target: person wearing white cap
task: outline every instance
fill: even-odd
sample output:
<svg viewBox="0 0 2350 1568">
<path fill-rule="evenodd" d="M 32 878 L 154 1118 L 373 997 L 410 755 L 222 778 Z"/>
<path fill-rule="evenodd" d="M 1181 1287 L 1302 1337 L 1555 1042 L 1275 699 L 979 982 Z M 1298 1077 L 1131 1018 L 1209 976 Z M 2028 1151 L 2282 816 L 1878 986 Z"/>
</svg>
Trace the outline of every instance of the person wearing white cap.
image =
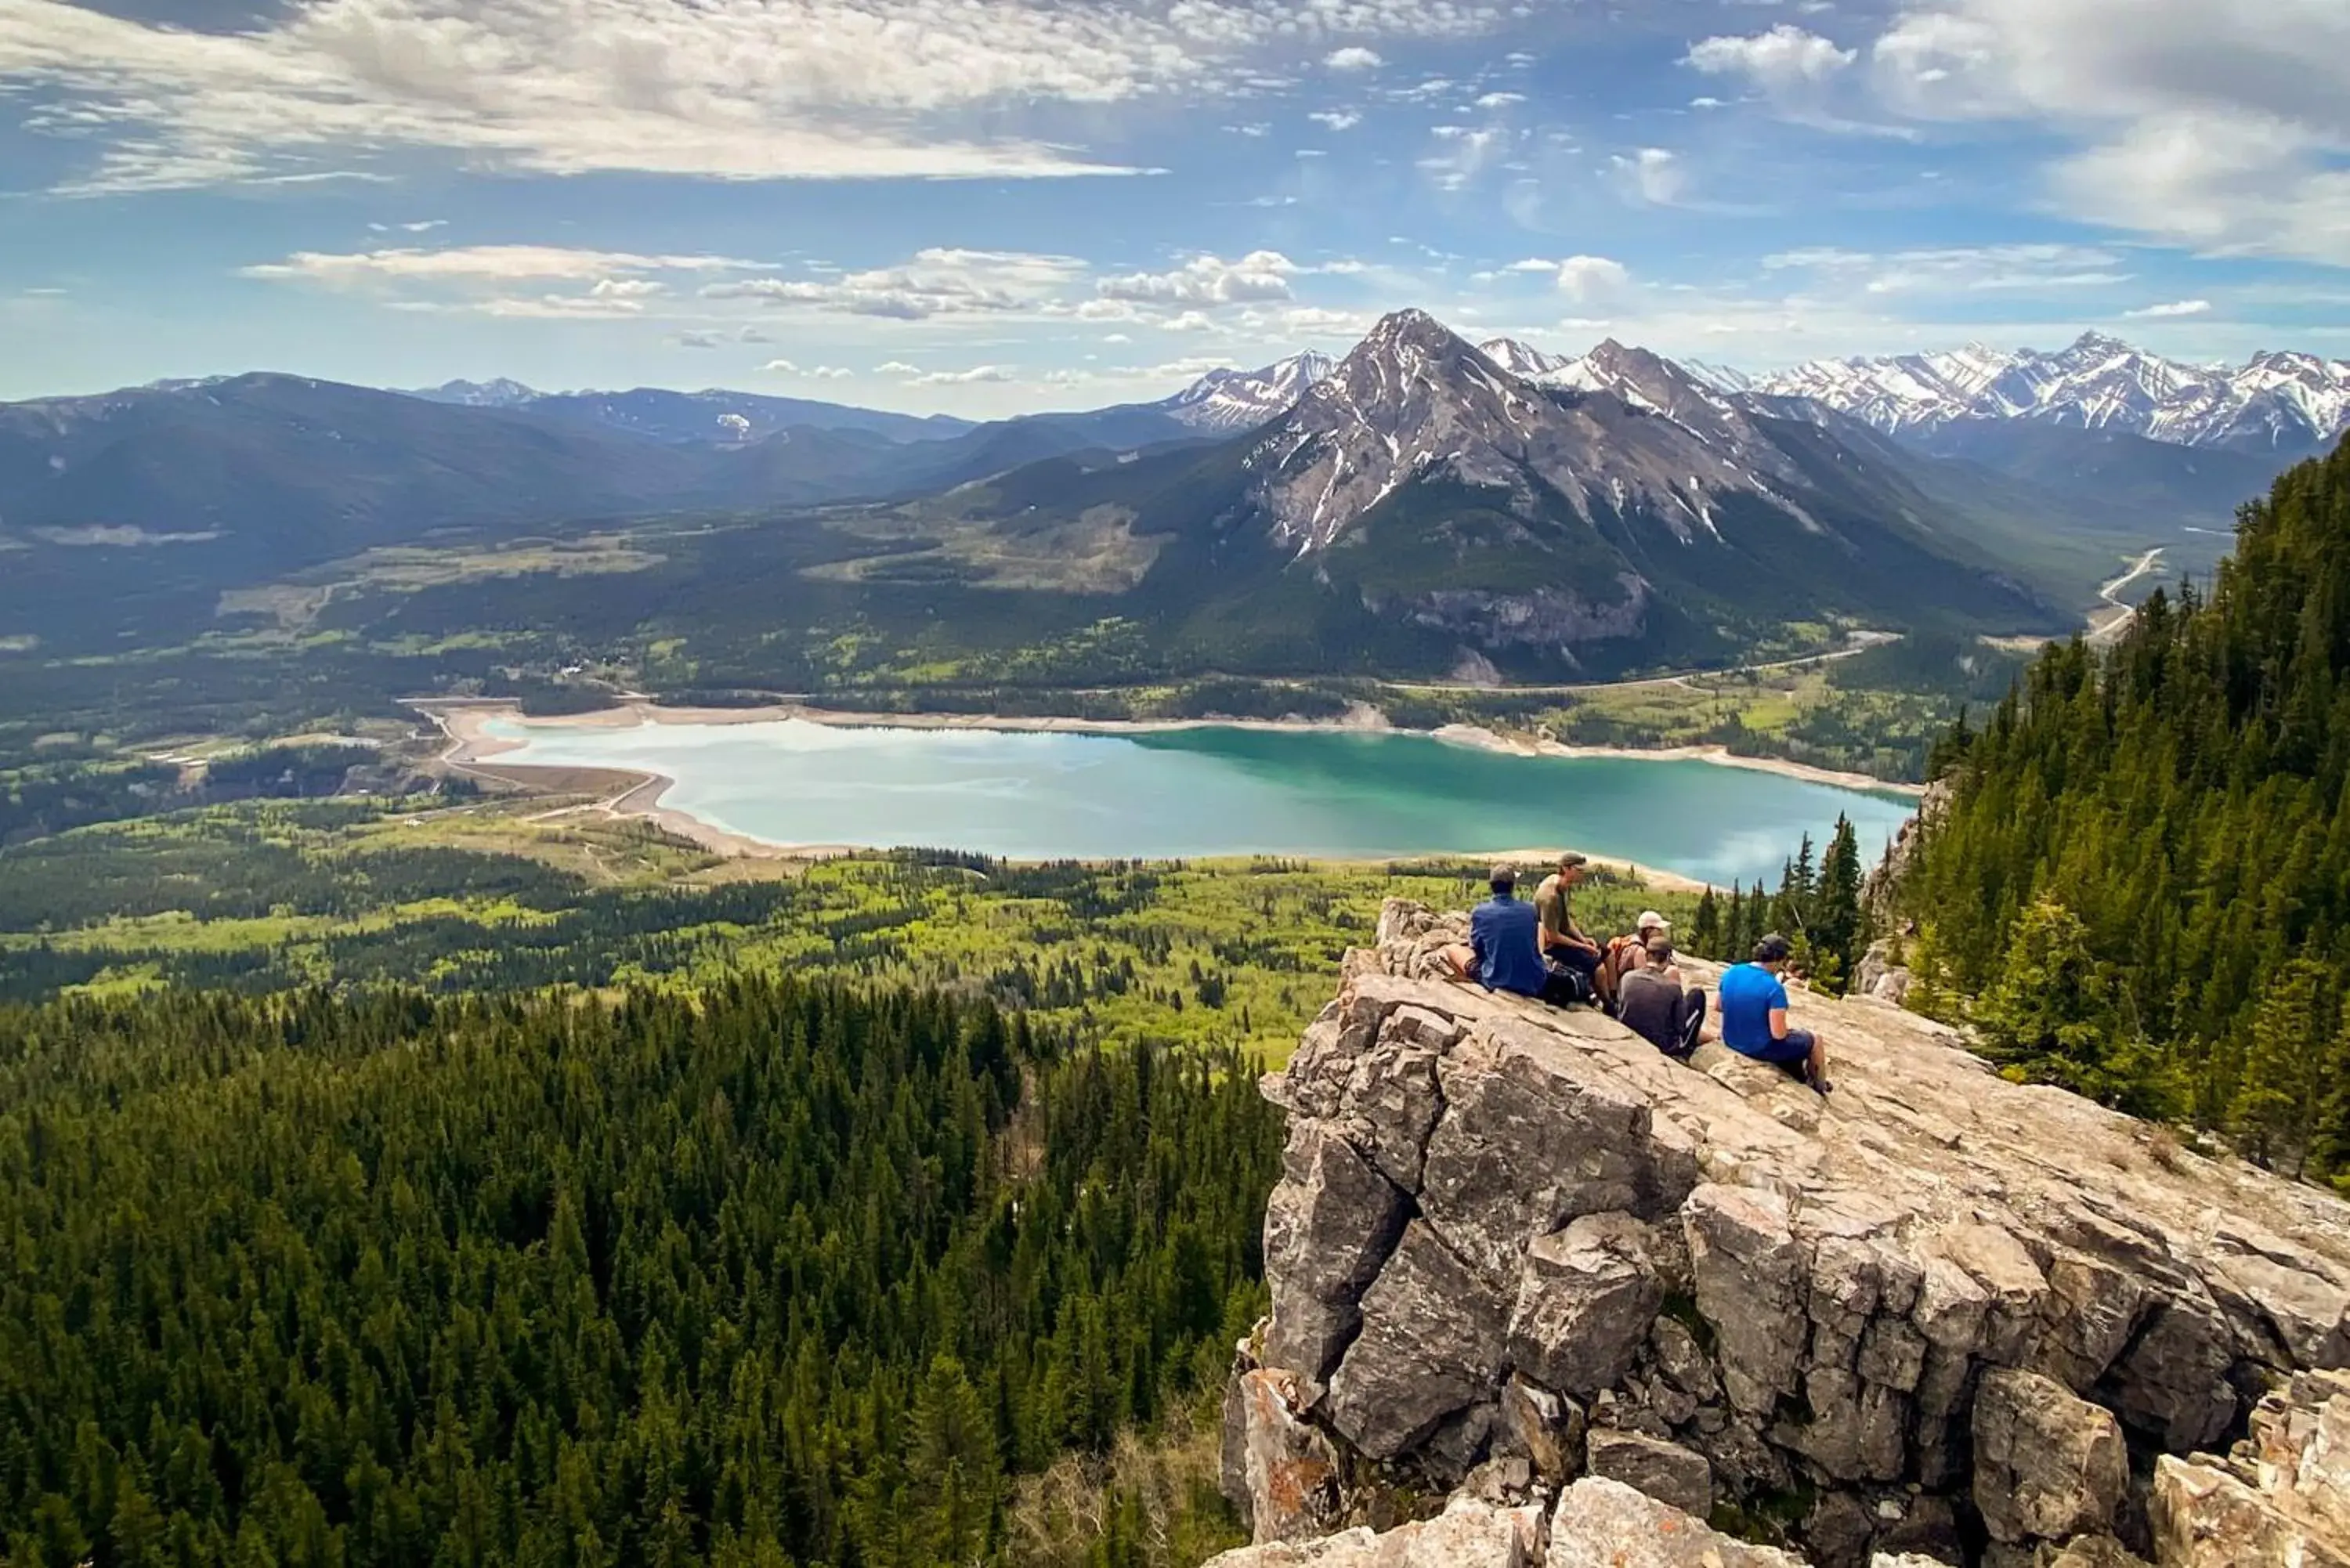
<svg viewBox="0 0 2350 1568">
<path fill-rule="evenodd" d="M 1639 913 L 1634 934 L 1615 936 L 1607 942 L 1594 982 L 1606 1007 L 1613 1012 L 1622 979 L 1643 966 L 1645 947 L 1653 940 L 1662 939 L 1669 941 L 1671 925 L 1659 912 L 1649 909 Z"/>
</svg>

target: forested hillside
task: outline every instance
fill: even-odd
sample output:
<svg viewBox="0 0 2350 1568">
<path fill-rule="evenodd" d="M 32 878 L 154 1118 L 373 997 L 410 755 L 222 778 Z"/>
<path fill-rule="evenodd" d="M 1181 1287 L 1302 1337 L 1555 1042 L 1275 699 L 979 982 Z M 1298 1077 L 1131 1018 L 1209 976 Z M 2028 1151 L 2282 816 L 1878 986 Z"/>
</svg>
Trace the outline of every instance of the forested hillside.
<svg viewBox="0 0 2350 1568">
<path fill-rule="evenodd" d="M 2293 470 L 2241 514 L 2236 549 L 2208 594 L 2157 595 L 2109 649 L 2052 649 L 1978 734 L 1958 734 L 1944 753 L 1953 794 L 1924 838 L 1902 897 L 1923 923 L 1916 960 L 1927 1009 L 1967 1007 L 1995 1053 L 2013 1068 L 2141 1111 L 2179 1115 L 2233 1134 L 2253 1156 L 2341 1179 L 2350 1175 L 2350 445 Z"/>
<path fill-rule="evenodd" d="M 1280 1129 L 1236 1061 L 1202 1053 L 1064 1051 L 1017 1015 L 931 992 L 743 979 L 692 993 L 438 1002 L 408 992 L 244 1000 L 202 992 L 0 1011 L 0 1544 L 11 1564 L 717 1564 L 977 1563 L 1008 1555 L 1049 1562 L 1055 1506 L 1021 1476 L 1169 1415 L 1214 1378 L 1262 1303 L 1258 1234 Z M 1209 1474 L 1154 1514 L 1179 1534 L 1146 1542 L 1139 1495 L 1093 1496 L 1092 1562 L 1131 1565 L 1205 1555 L 1220 1525 Z"/>
</svg>

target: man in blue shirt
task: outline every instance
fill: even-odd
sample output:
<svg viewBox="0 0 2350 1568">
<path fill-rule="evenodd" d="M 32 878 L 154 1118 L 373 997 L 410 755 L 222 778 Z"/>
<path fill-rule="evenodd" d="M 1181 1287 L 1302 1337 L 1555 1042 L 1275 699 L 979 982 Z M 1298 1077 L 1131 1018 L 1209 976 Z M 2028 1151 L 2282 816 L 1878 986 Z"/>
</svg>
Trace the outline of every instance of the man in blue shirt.
<svg viewBox="0 0 2350 1568">
<path fill-rule="evenodd" d="M 1489 990 L 1542 998 L 1552 975 L 1538 949 L 1539 917 L 1534 906 L 1514 899 L 1515 870 L 1509 865 L 1495 865 L 1489 875 L 1492 898 L 1471 912 L 1471 943 L 1451 945 L 1444 950 L 1444 958 L 1462 978 L 1476 981 Z"/>
<path fill-rule="evenodd" d="M 1726 969 L 1720 981 L 1718 1002 L 1722 1044 L 1742 1055 L 1781 1065 L 1824 1096 L 1830 1090 L 1824 1047 L 1810 1032 L 1788 1027 L 1789 999 L 1780 974 L 1792 950 L 1787 938 L 1775 932 L 1767 934 L 1754 946 L 1752 961 Z"/>
</svg>

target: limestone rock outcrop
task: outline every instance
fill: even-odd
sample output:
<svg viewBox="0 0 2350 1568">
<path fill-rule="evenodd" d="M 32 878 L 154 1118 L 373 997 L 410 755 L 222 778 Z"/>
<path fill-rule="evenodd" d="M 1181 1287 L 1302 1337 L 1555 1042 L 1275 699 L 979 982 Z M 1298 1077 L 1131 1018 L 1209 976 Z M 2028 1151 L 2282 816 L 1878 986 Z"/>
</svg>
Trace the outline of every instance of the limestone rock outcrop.
<svg viewBox="0 0 2350 1568">
<path fill-rule="evenodd" d="M 2298 1568 L 2350 1568 L 2350 1376 L 2330 1370 L 2298 1375 L 2262 1398 L 2251 1415 L 2248 1435 L 2225 1456 L 2159 1457 L 2151 1498 L 2157 1560 L 2183 1568 L 2212 1568 L 2248 1563 L 2292 1563 Z"/>
<path fill-rule="evenodd" d="M 1836 1089 L 1830 1097 L 1723 1052 L 1676 1064 L 1596 1012 L 1555 1009 L 1444 981 L 1436 952 L 1462 922 L 1391 901 L 1375 948 L 1348 955 L 1343 988 L 1264 1090 L 1290 1116 L 1285 1173 L 1268 1207 L 1265 1250 L 1274 1311 L 1252 1347 L 1263 1368 L 1284 1375 L 1281 1435 L 1243 1398 L 1227 1407 L 1283 1455 L 1326 1439 L 1336 1501 L 1307 1511 L 1331 1521 L 1366 1517 L 1349 1499 L 1383 1486 L 1437 1495 L 1467 1482 L 1504 1502 L 1558 1499 L 1541 1547 L 1554 1564 L 1571 1503 L 1704 1513 L 1832 1568 L 1920 1552 L 1931 1561 L 2220 1563 L 2195 1542 L 2258 1527 L 2292 1532 L 2311 1563 L 2350 1540 L 2350 1513 L 2332 1479 L 2350 1469 L 2350 1396 L 2308 1376 L 2350 1362 L 2350 1205 L 2235 1161 L 2206 1159 L 2072 1095 L 2000 1079 L 1949 1030 L 1876 1000 L 1796 997 L 1796 1020 L 1827 1042 Z M 1266 1543 L 1299 1526 L 1295 1508 L 1257 1506 L 1245 1479 L 1232 1481 Z M 2262 1449 L 2250 1459 L 2183 1459 L 2251 1430 Z M 2290 1416 L 2272 1388 L 2310 1396 Z"/>
<path fill-rule="evenodd" d="M 1701 1521 L 1616 1480 L 1587 1477 L 1566 1490 L 1553 1508 L 1535 1503 L 1508 1506 L 1457 1496 L 1437 1518 L 1378 1532 L 1361 1525 L 1308 1543 L 1260 1543 L 1211 1558 L 1207 1568 L 1801 1568 L 1800 1560 L 1776 1549 L 1748 1544 L 1713 1531 Z"/>
</svg>

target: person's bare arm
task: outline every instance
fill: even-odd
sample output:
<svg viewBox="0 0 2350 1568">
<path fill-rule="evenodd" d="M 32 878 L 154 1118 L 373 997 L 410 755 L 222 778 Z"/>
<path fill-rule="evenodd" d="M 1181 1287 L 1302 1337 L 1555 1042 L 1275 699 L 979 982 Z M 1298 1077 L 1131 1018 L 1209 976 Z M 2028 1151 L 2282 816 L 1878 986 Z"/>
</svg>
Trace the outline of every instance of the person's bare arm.
<svg viewBox="0 0 2350 1568">
<path fill-rule="evenodd" d="M 1774 1007 L 1769 1011 L 1768 1019 L 1772 1037 L 1775 1040 L 1784 1040 L 1789 1031 L 1788 1010 L 1784 1007 Z"/>
</svg>

